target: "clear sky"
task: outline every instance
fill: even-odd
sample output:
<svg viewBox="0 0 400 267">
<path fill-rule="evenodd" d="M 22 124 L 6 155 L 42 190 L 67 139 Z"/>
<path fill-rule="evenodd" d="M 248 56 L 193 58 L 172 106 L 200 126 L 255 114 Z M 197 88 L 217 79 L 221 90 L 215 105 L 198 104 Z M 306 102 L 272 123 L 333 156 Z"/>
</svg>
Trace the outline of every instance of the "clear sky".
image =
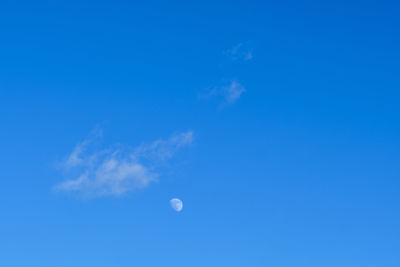
<svg viewBox="0 0 400 267">
<path fill-rule="evenodd" d="M 0 7 L 0 266 L 77 267 L 97 266 L 142 267 L 224 267 L 322 267 L 399 267 L 400 263 L 400 6 L 398 1 L 122 1 L 76 1 L 14 1 L 2 0 Z M 183 200 L 183 209 L 170 207 L 173 197 Z"/>
</svg>

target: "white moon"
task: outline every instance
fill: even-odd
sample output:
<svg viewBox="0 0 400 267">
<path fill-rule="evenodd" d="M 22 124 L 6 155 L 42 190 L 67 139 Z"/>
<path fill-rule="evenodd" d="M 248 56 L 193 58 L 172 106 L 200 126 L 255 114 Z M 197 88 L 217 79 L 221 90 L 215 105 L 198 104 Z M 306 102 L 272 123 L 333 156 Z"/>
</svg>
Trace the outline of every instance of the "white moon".
<svg viewBox="0 0 400 267">
<path fill-rule="evenodd" d="M 174 198 L 170 200 L 170 204 L 173 209 L 178 212 L 180 212 L 181 211 L 183 207 L 183 203 L 180 199 L 176 198 Z"/>
</svg>

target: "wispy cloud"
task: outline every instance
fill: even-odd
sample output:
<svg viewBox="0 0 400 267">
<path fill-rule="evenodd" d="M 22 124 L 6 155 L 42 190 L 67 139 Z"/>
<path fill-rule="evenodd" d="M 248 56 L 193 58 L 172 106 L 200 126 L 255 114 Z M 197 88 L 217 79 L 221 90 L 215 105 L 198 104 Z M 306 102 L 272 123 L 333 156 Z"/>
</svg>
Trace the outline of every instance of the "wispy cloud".
<svg viewBox="0 0 400 267">
<path fill-rule="evenodd" d="M 242 85 L 235 81 L 233 81 L 228 85 L 221 88 L 221 89 L 226 101 L 228 104 L 232 104 L 235 103 L 246 90 L 245 89 Z"/>
<path fill-rule="evenodd" d="M 120 196 L 137 189 L 145 188 L 150 184 L 158 179 L 160 175 L 157 171 L 159 164 L 173 157 L 176 152 L 181 148 L 190 144 L 193 142 L 193 131 L 188 131 L 171 136 L 169 139 L 160 139 L 148 144 L 143 144 L 136 148 L 120 145 L 105 149 L 93 149 L 93 143 L 100 135 L 91 136 L 77 145 L 63 163 L 63 167 L 70 178 L 54 187 L 55 191 L 61 191 L 73 193 L 87 197 L 112 196 Z"/>
<path fill-rule="evenodd" d="M 94 129 L 89 135 L 89 137 L 82 142 L 75 146 L 75 147 L 64 163 L 63 162 L 64 167 L 69 168 L 80 165 L 84 163 L 83 161 L 84 161 L 81 157 L 81 156 L 93 141 L 102 136 L 102 130 L 99 128 Z"/>
<path fill-rule="evenodd" d="M 237 44 L 231 48 L 225 51 L 225 54 L 230 58 L 233 60 L 242 60 L 247 61 L 252 59 L 253 57 L 253 52 L 251 48 L 247 45 L 243 43 L 238 43 L 240 44 Z"/>
<path fill-rule="evenodd" d="M 200 97 L 205 98 L 215 97 L 220 99 L 221 103 L 221 107 L 234 104 L 241 96 L 246 91 L 245 87 L 235 80 L 233 80 L 223 85 L 211 87 L 205 95 L 200 95 Z"/>
</svg>

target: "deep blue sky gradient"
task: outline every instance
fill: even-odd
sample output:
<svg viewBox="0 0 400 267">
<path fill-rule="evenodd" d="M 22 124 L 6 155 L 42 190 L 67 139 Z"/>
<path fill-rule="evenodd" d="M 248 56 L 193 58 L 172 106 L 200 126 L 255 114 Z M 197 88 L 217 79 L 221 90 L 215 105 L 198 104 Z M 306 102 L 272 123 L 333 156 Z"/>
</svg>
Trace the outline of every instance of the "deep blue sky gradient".
<svg viewBox="0 0 400 267">
<path fill-rule="evenodd" d="M 158 267 L 204 266 L 345 267 L 400 267 L 400 105 L 400 5 L 398 1 L 50 1 L 1 1 L 0 9 L 0 266 L 77 267 L 129 266 Z M 121 197 L 82 199 L 55 193 L 51 188 L 65 179 L 55 166 L 99 124 L 103 128 L 105 146 L 118 142 L 134 146 L 188 130 L 196 132 L 194 144 L 178 153 L 158 182 L 143 190 Z M 210 87 L 237 79 L 247 90 L 235 104 L 221 108 L 218 98 L 200 98 Z M 225 52 L 241 42 L 254 53 L 251 60 L 232 60 Z M 168 205 L 172 196 L 184 200 L 184 211 L 176 214 Z"/>
</svg>

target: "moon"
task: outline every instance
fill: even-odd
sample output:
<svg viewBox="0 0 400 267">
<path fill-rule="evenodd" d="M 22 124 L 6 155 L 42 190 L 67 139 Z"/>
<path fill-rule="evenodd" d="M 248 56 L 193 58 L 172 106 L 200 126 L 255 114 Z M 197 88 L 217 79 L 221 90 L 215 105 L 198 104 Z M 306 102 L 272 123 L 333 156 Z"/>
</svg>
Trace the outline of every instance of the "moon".
<svg viewBox="0 0 400 267">
<path fill-rule="evenodd" d="M 173 209 L 177 212 L 180 212 L 183 208 L 183 203 L 180 199 L 176 198 L 174 198 L 170 200 L 170 204 L 172 208 Z"/>
</svg>

